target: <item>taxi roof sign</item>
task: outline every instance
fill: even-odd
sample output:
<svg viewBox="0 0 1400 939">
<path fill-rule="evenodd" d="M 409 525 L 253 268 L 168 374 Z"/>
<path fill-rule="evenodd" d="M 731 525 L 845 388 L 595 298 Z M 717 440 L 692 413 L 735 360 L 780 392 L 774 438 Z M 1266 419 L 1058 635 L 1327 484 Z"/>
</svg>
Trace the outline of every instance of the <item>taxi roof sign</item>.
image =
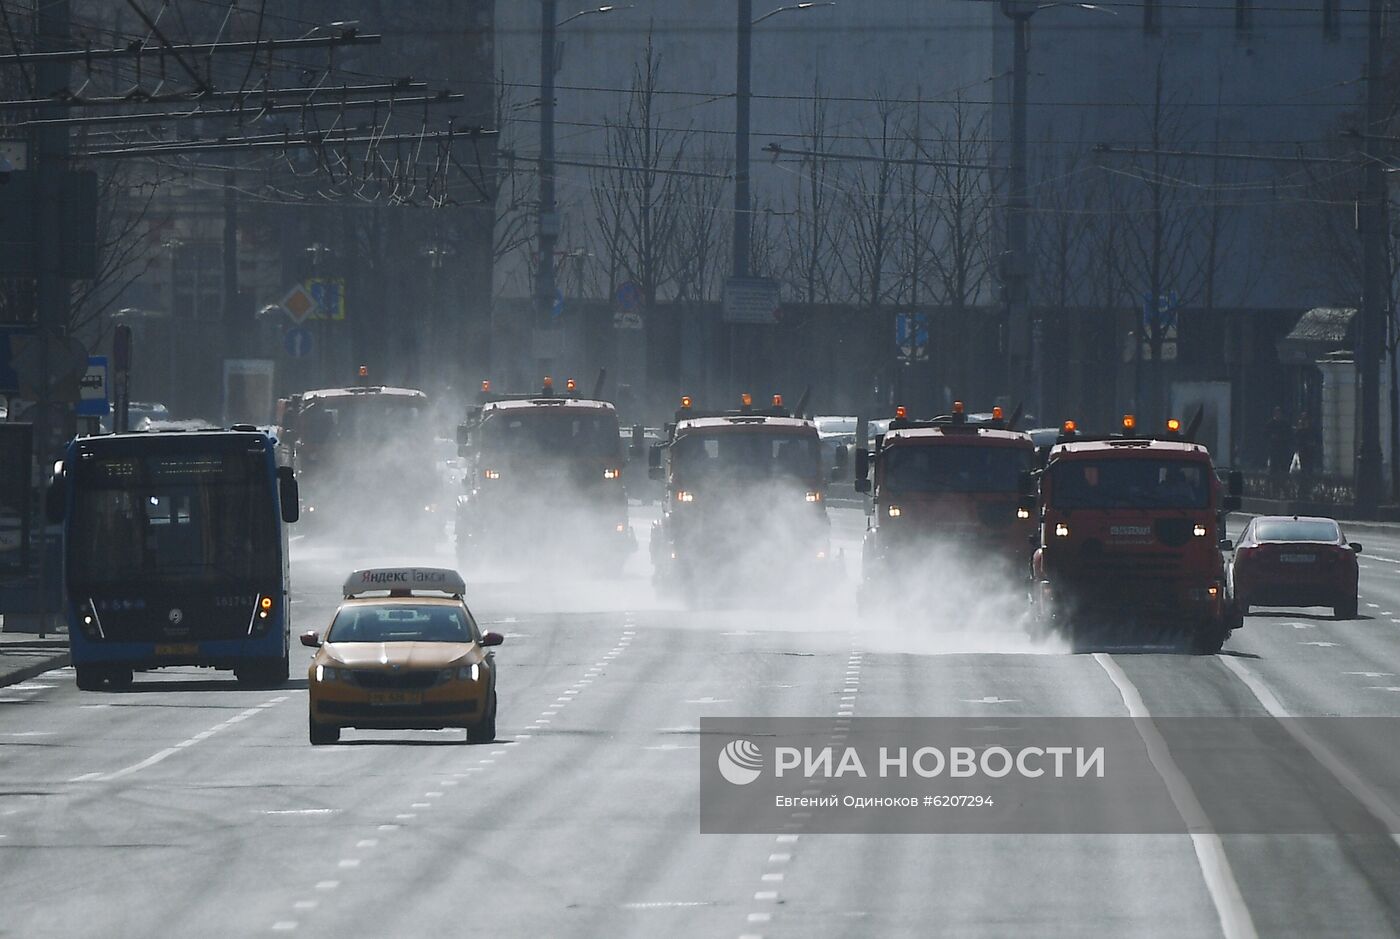
<svg viewBox="0 0 1400 939">
<path fill-rule="evenodd" d="M 429 592 L 444 593 L 461 597 L 465 592 L 465 583 L 460 574 L 450 569 L 417 567 L 359 569 L 348 577 L 344 585 L 343 594 L 347 599 L 378 592 L 403 593 Z"/>
</svg>

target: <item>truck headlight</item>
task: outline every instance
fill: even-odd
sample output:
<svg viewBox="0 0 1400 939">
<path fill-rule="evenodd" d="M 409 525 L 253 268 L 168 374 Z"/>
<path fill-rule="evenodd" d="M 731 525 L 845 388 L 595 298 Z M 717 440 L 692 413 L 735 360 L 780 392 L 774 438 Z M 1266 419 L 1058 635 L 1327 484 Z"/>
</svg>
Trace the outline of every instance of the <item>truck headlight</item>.
<svg viewBox="0 0 1400 939">
<path fill-rule="evenodd" d="M 892 518 L 899 517 L 902 515 L 901 507 L 897 505 L 889 505 L 887 511 L 888 516 Z"/>
<path fill-rule="evenodd" d="M 620 468 L 609 468 L 604 470 L 603 474 L 604 480 L 613 480 L 621 478 L 622 472 Z"/>
<path fill-rule="evenodd" d="M 1018 507 L 1016 517 L 1019 519 L 1029 519 L 1031 514 L 1029 509 L 1022 507 Z"/>
<path fill-rule="evenodd" d="M 1054 530 L 1055 537 L 1067 537 L 1069 534 L 1069 528 L 1067 524 L 1060 522 L 1062 523 L 1056 523 Z"/>
<path fill-rule="evenodd" d="M 822 501 L 822 495 L 820 491 L 810 490 L 805 493 L 805 501 L 809 503 L 818 503 Z"/>
<path fill-rule="evenodd" d="M 686 490 L 681 490 L 676 493 L 676 499 L 678 502 L 689 503 L 694 501 L 694 493 Z"/>
<path fill-rule="evenodd" d="M 498 470 L 490 469 L 485 469 L 483 472 L 483 478 L 491 480 L 496 480 L 500 478 L 500 473 Z"/>
<path fill-rule="evenodd" d="M 1195 523 L 1193 530 L 1193 535 L 1196 537 L 1205 537 L 1207 534 L 1207 529 L 1205 525 L 1201 523 Z"/>
</svg>

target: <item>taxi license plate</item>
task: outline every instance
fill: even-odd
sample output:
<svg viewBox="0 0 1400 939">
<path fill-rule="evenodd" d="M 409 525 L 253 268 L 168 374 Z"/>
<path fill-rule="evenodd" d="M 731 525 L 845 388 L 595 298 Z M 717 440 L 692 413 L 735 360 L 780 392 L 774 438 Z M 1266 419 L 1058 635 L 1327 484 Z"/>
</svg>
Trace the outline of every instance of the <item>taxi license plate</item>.
<svg viewBox="0 0 1400 939">
<path fill-rule="evenodd" d="M 155 654 L 159 656 L 192 656 L 198 654 L 198 644 L 157 644 L 155 647 Z"/>
<path fill-rule="evenodd" d="M 382 691 L 380 692 L 371 692 L 369 700 L 371 705 L 382 706 L 391 706 L 418 705 L 422 703 L 422 694 L 417 692 L 395 691 Z"/>
<path fill-rule="evenodd" d="M 1315 554 L 1285 554 L 1280 556 L 1281 563 L 1298 564 L 1304 564 L 1313 563 L 1318 559 Z"/>
</svg>

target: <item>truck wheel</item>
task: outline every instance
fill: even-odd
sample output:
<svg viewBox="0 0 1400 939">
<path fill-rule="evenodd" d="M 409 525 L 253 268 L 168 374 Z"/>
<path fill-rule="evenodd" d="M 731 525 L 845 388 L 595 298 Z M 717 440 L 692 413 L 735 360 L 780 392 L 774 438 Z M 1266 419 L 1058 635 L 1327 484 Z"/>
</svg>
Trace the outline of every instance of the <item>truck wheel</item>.
<svg viewBox="0 0 1400 939">
<path fill-rule="evenodd" d="M 1206 655 L 1219 654 L 1232 631 L 1227 628 L 1213 625 L 1193 634 L 1193 648 L 1196 653 Z"/>
<path fill-rule="evenodd" d="M 104 670 L 96 666 L 75 666 L 76 686 L 83 691 L 97 691 L 101 690 L 105 676 Z"/>
<path fill-rule="evenodd" d="M 1333 606 L 1333 614 L 1335 619 L 1346 619 L 1348 620 L 1357 618 L 1359 606 L 1358 599 L 1354 596 L 1344 600 Z"/>
<path fill-rule="evenodd" d="M 340 737 L 340 730 L 339 726 L 321 724 L 309 717 L 309 740 L 312 745 L 324 745 L 338 742 Z"/>
<path fill-rule="evenodd" d="M 494 742 L 496 735 L 497 696 L 493 690 L 490 700 L 487 713 L 478 723 L 467 728 L 466 737 L 466 742 L 470 744 L 481 744 Z"/>
</svg>

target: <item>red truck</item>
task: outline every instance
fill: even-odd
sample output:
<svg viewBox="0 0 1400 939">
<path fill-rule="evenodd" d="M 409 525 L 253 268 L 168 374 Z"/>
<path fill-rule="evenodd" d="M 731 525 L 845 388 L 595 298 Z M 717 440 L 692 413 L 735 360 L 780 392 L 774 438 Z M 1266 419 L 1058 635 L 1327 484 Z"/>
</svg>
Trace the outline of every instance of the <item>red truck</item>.
<svg viewBox="0 0 1400 939">
<path fill-rule="evenodd" d="M 863 580 L 857 596 L 862 608 L 897 585 L 929 552 L 945 544 L 979 559 L 1003 563 L 1007 574 L 1023 585 L 1029 571 L 1035 523 L 1023 481 L 1036 465 L 1035 447 L 1029 435 L 1015 430 L 1015 419 L 1005 419 L 999 407 L 985 420 L 969 419 L 960 400 L 950 414 L 924 421 L 909 419 L 904 408 L 899 408 L 886 433 L 876 439 L 875 451 L 855 451 L 855 489 L 874 495 L 863 551 Z M 869 478 L 873 462 L 874 480 Z"/>
<path fill-rule="evenodd" d="M 1222 552 L 1225 514 L 1238 509 L 1242 480 L 1238 472 L 1229 473 L 1227 489 L 1218 479 L 1209 452 L 1171 419 L 1163 436 L 1138 436 L 1132 415 L 1124 417 L 1122 433 L 1108 437 L 1083 437 L 1068 425 L 1039 476 L 1039 535 L 1033 561 L 1033 600 L 1039 622 L 1066 635 L 1077 647 L 1167 632 L 1184 639 L 1194 651 L 1216 653 L 1242 620 L 1227 587 Z"/>
</svg>

